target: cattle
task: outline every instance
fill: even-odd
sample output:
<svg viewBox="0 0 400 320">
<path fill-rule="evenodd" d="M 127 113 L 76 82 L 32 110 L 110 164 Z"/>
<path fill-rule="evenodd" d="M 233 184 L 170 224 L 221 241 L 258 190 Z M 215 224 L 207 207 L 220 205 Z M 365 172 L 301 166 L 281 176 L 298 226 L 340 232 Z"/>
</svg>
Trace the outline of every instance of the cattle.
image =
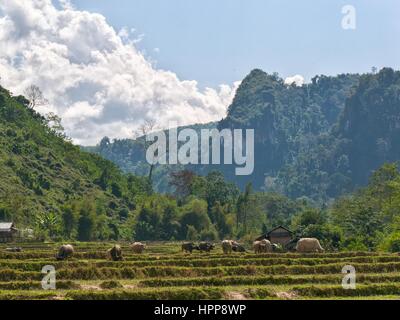
<svg viewBox="0 0 400 320">
<path fill-rule="evenodd" d="M 315 238 L 302 238 L 297 242 L 296 251 L 300 253 L 308 253 L 319 252 L 323 252 L 324 250 L 321 246 L 319 240 Z"/>
<path fill-rule="evenodd" d="M 142 254 L 144 251 L 146 247 L 146 245 L 140 242 L 136 242 L 132 244 L 131 247 L 134 253 L 138 254 Z"/>
<path fill-rule="evenodd" d="M 59 250 L 57 256 L 56 254 L 56 259 L 59 260 L 64 260 L 70 258 L 74 253 L 74 249 L 72 245 L 66 244 L 68 245 L 62 245 Z"/>
<path fill-rule="evenodd" d="M 236 242 L 234 242 L 232 246 L 232 250 L 235 252 L 239 252 L 241 253 L 246 252 L 246 250 L 243 245 L 240 244 Z"/>
<path fill-rule="evenodd" d="M 182 249 L 182 251 L 192 253 L 194 249 L 195 250 L 200 250 L 199 246 L 196 246 L 194 243 L 190 242 L 186 242 L 184 243 L 183 243 L 181 247 Z"/>
<path fill-rule="evenodd" d="M 296 251 L 296 247 L 298 242 L 300 239 L 299 237 L 296 237 L 294 238 L 290 241 L 284 245 L 284 250 L 291 252 L 295 252 Z"/>
<path fill-rule="evenodd" d="M 222 242 L 222 249 L 224 254 L 231 254 L 233 249 L 233 245 L 234 241 L 230 240 L 225 240 L 223 241 Z"/>
<path fill-rule="evenodd" d="M 10 248 L 6 248 L 5 251 L 10 252 L 22 252 L 22 248 L 20 247 L 12 247 Z"/>
<path fill-rule="evenodd" d="M 203 252 L 209 252 L 215 248 L 215 245 L 211 243 L 207 242 L 200 242 L 199 246 L 198 246 L 200 251 Z"/>
<path fill-rule="evenodd" d="M 260 241 L 255 241 L 253 244 L 254 252 L 257 254 L 264 253 L 268 253 L 273 251 L 272 245 L 270 241 L 265 239 L 264 239 Z"/>
<path fill-rule="evenodd" d="M 115 245 L 110 249 L 108 250 L 108 254 L 111 259 L 111 260 L 116 261 L 121 261 L 123 260 L 122 251 L 121 247 L 119 245 Z"/>
<path fill-rule="evenodd" d="M 263 249 L 262 250 L 262 245 L 261 241 L 255 241 L 253 244 L 254 253 L 257 254 L 262 253 Z"/>
</svg>

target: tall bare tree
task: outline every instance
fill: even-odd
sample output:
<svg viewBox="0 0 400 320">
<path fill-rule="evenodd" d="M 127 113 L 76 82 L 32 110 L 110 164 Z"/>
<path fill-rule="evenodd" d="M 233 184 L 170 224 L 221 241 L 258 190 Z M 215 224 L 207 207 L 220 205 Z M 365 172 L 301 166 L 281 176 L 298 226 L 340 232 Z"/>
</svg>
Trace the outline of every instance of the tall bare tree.
<svg viewBox="0 0 400 320">
<path fill-rule="evenodd" d="M 135 139 L 142 145 L 145 154 L 151 143 L 150 141 L 147 141 L 146 136 L 152 132 L 157 128 L 155 120 L 145 120 L 143 123 L 136 132 L 134 132 Z M 155 165 L 155 161 L 153 161 L 153 162 L 148 165 L 150 165 L 148 178 L 151 183 L 152 180 L 152 176 Z"/>
<path fill-rule="evenodd" d="M 35 85 L 31 85 L 25 89 L 24 92 L 25 97 L 29 100 L 29 104 L 28 107 L 32 109 L 39 106 L 45 105 L 48 103 L 39 87 Z"/>
</svg>

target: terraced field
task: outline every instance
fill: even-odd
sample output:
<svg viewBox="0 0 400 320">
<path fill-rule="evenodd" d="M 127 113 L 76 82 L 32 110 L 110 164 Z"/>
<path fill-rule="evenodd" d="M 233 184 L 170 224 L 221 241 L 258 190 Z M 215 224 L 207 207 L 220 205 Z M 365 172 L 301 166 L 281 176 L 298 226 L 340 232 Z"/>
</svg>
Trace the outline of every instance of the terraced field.
<svg viewBox="0 0 400 320">
<path fill-rule="evenodd" d="M 126 243 L 122 247 L 125 260 L 119 263 L 107 260 L 106 250 L 113 245 L 104 243 L 74 243 L 76 252 L 73 258 L 67 261 L 60 262 L 53 259 L 60 244 L 17 244 L 24 249 L 19 253 L 10 253 L 5 251 L 6 245 L 0 245 L 0 299 L 235 299 L 395 299 L 400 298 L 400 256 L 392 254 L 352 252 L 315 254 L 302 255 L 293 253 L 256 255 L 249 253 L 224 256 L 220 247 L 210 254 L 195 252 L 191 255 L 180 252 L 180 243 L 152 243 L 147 245 L 146 253 L 142 255 L 133 254 Z M 56 268 L 57 290 L 42 290 L 41 280 L 44 276 L 41 271 L 44 265 L 52 265 Z M 343 277 L 341 270 L 346 265 L 355 266 L 357 273 L 357 288 L 353 290 L 344 290 L 341 285 Z"/>
</svg>

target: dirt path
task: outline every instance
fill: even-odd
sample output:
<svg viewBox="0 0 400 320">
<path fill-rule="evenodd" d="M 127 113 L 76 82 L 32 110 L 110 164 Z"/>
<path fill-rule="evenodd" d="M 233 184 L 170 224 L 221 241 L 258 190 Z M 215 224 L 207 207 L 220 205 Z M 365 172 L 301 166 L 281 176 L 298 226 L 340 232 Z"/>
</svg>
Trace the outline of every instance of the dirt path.
<svg viewBox="0 0 400 320">
<path fill-rule="evenodd" d="M 278 298 L 288 300 L 292 300 L 296 298 L 298 296 L 293 292 L 277 292 L 276 295 Z"/>
<path fill-rule="evenodd" d="M 100 286 L 92 285 L 81 285 L 81 289 L 84 290 L 90 290 L 99 291 L 103 290 Z"/>
<path fill-rule="evenodd" d="M 226 294 L 228 300 L 248 300 L 242 293 L 233 291 L 232 292 L 228 292 L 227 295 Z"/>
</svg>

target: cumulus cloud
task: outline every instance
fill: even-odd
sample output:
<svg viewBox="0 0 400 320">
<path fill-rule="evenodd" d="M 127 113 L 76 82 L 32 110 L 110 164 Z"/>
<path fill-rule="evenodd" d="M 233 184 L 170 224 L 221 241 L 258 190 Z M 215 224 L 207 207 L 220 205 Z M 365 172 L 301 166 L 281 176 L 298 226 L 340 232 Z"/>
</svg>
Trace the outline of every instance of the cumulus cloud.
<svg viewBox="0 0 400 320">
<path fill-rule="evenodd" d="M 230 86 L 222 85 L 217 89 L 208 88 L 200 90 L 196 81 L 186 81 L 179 79 L 175 73 L 157 68 L 134 46 L 142 38 L 131 37 L 132 30 L 114 30 L 102 15 L 74 9 L 69 0 L 60 0 L 58 8 L 49 0 L 0 0 L 0 73 L 2 85 L 9 88 L 16 94 L 22 94 L 25 88 L 32 84 L 38 85 L 51 104 L 39 107 L 38 111 L 44 113 L 52 111 L 61 116 L 68 135 L 78 144 L 96 144 L 104 136 L 115 138 L 130 137 L 135 129 L 145 120 L 154 120 L 162 127 L 167 128 L 169 121 L 175 121 L 180 125 L 213 121 L 221 119 L 226 113 L 227 107 L 231 102 L 239 83 Z"/>
<path fill-rule="evenodd" d="M 294 85 L 298 86 L 303 86 L 305 82 L 305 80 L 303 76 L 299 75 L 295 75 L 291 77 L 287 77 L 285 80 L 285 84 L 288 85 L 296 84 Z"/>
</svg>

